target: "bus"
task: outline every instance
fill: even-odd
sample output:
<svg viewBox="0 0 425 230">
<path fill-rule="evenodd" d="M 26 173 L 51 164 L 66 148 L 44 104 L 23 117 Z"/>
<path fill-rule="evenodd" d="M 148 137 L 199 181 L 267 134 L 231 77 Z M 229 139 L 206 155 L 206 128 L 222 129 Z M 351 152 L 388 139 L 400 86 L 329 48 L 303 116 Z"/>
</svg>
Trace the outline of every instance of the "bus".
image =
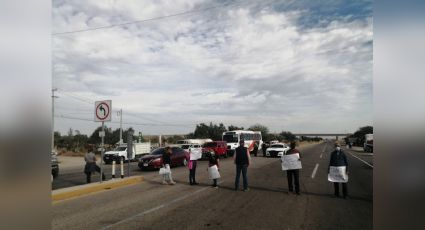
<svg viewBox="0 0 425 230">
<path fill-rule="evenodd" d="M 254 143 L 255 142 L 257 142 L 258 146 L 258 150 L 260 150 L 263 142 L 262 139 L 261 131 L 236 130 L 232 131 L 223 132 L 222 139 L 222 140 L 227 142 L 227 155 L 231 156 L 235 153 L 235 149 L 239 146 L 239 142 L 242 138 L 243 139 L 245 143 L 245 147 L 249 148 L 250 151 L 252 151 Z"/>
</svg>

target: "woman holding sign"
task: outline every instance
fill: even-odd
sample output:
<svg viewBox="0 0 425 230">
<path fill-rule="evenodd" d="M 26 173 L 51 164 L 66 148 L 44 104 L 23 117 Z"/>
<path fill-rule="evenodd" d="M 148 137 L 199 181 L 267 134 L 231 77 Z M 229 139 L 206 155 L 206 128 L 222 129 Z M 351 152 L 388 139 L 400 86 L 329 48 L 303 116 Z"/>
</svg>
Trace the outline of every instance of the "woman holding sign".
<svg viewBox="0 0 425 230">
<path fill-rule="evenodd" d="M 328 180 L 334 184 L 334 193 L 335 197 L 339 197 L 339 184 L 342 183 L 343 197 L 345 200 L 347 196 L 348 169 L 348 163 L 347 158 L 345 154 L 341 149 L 340 145 L 337 141 L 335 144 L 335 150 L 331 153 L 330 162 L 328 169 Z"/>
<path fill-rule="evenodd" d="M 282 157 L 282 163 L 286 163 L 283 161 L 287 160 L 284 158 L 289 158 L 287 159 L 288 161 L 291 157 L 295 157 L 297 154 L 297 162 L 295 163 L 290 164 L 291 168 L 285 169 L 283 167 L 281 168 L 287 171 L 288 189 L 288 194 L 290 194 L 290 192 L 293 192 L 293 188 L 295 184 L 295 191 L 297 195 L 300 195 L 299 176 L 299 169 L 301 168 L 300 161 L 301 155 L 298 149 L 294 148 L 296 147 L 296 142 L 291 142 L 290 145 L 290 149 L 286 151 Z M 286 156 L 291 156 L 289 157 L 284 157 Z"/>
<path fill-rule="evenodd" d="M 197 159 L 192 152 L 191 148 L 189 148 L 189 155 L 187 156 L 189 172 L 189 179 L 190 185 L 198 185 L 198 184 L 195 179 L 197 163 Z"/>
<path fill-rule="evenodd" d="M 220 175 L 218 171 L 219 169 L 219 158 L 213 151 L 208 154 L 209 166 L 207 170 L 209 171 L 210 179 L 214 180 L 213 181 L 213 183 L 212 187 L 217 188 L 218 188 L 217 181 L 218 178 L 220 178 Z"/>
</svg>

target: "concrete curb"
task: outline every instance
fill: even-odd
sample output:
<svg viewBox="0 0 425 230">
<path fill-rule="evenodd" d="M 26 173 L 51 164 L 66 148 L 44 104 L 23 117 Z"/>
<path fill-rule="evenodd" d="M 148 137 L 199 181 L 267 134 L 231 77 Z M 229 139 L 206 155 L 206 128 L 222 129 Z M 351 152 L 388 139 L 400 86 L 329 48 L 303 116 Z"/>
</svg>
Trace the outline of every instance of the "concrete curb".
<svg viewBox="0 0 425 230">
<path fill-rule="evenodd" d="M 113 189 L 122 187 L 139 183 L 144 180 L 144 176 L 132 176 L 132 177 L 121 179 L 120 178 L 116 179 L 109 180 L 102 183 L 98 182 L 84 185 L 76 186 L 52 191 L 52 195 L 51 196 L 53 204 L 57 203 L 57 202 L 65 200 L 98 192 Z"/>
</svg>

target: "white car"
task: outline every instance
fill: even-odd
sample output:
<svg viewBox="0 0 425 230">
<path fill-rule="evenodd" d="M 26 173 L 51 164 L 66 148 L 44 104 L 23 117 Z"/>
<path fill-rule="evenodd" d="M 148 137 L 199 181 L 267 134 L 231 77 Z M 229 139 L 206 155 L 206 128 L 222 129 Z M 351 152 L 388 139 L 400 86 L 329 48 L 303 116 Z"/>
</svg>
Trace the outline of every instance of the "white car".
<svg viewBox="0 0 425 230">
<path fill-rule="evenodd" d="M 283 143 L 278 143 L 276 144 L 272 144 L 268 149 L 267 147 L 266 153 L 266 157 L 282 157 L 285 151 L 289 150 L 289 146 Z"/>
</svg>

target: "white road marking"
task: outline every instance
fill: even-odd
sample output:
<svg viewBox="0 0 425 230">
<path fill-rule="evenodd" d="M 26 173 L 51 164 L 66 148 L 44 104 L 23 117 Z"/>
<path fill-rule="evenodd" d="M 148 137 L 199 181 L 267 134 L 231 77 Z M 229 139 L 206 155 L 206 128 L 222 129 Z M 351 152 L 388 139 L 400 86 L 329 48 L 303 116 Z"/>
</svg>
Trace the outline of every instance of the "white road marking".
<svg viewBox="0 0 425 230">
<path fill-rule="evenodd" d="M 188 198 L 194 195 L 195 194 L 199 193 L 208 189 L 212 187 L 210 186 L 208 186 L 185 195 L 181 197 L 175 199 L 168 202 L 155 207 L 142 212 L 120 221 L 110 225 L 108 225 L 102 228 L 103 229 L 109 229 L 120 224 L 130 221 L 136 218 L 142 217 L 147 214 L 154 212 L 160 209 L 164 208 L 180 201 Z M 225 181 L 221 181 L 217 184 L 220 184 L 224 182 Z"/>
<path fill-rule="evenodd" d="M 364 163 L 372 168 L 374 168 L 373 165 L 372 165 L 358 157 L 354 155 L 350 152 L 349 153 L 350 155 L 356 158 Z"/>
<path fill-rule="evenodd" d="M 312 173 L 311 177 L 313 180 L 315 176 L 318 169 L 319 164 L 317 163 Z"/>
<path fill-rule="evenodd" d="M 320 156 L 321 159 L 323 154 L 323 152 Z"/>
</svg>

